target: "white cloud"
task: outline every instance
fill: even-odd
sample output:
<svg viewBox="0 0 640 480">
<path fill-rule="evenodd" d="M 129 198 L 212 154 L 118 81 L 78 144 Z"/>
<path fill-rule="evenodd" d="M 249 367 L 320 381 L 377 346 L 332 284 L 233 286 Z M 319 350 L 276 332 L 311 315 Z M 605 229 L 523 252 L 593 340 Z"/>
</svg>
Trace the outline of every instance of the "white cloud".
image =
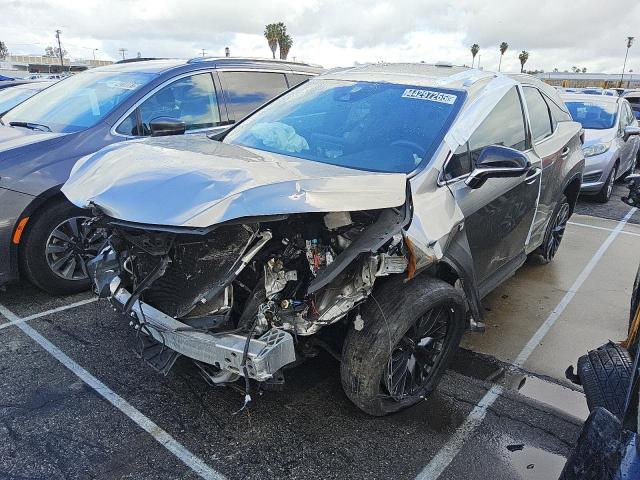
<svg viewBox="0 0 640 480">
<path fill-rule="evenodd" d="M 469 46 L 474 42 L 480 45 L 481 64 L 488 69 L 496 69 L 499 60 L 498 43 L 507 41 L 510 47 L 503 61 L 503 70 L 519 70 L 518 51 L 525 49 L 531 53 L 526 68 L 551 70 L 555 67 L 563 70 L 575 65 L 594 71 L 619 72 L 625 51 L 625 38 L 629 35 L 640 37 L 640 3 L 626 0 L 611 0 L 605 5 L 595 0 L 576 0 L 569 2 L 546 0 L 459 0 L 455 2 L 437 0 L 403 0 L 371 2 L 364 0 L 289 0 L 213 2 L 204 0 L 156 1 L 95 0 L 73 1 L 45 0 L 0 0 L 0 34 L 13 53 L 38 53 L 55 42 L 54 32 L 57 27 L 63 30 L 63 45 L 74 58 L 91 57 L 93 48 L 98 48 L 98 58 L 118 59 L 118 48 L 128 48 L 127 55 L 195 57 L 201 48 L 214 55 L 223 55 L 225 45 L 230 47 L 233 55 L 270 56 L 270 51 L 262 34 L 265 24 L 275 21 L 284 21 L 295 41 L 289 56 L 330 67 L 370 61 L 447 61 L 470 64 Z M 640 42 L 630 50 L 628 67 L 640 72 Z"/>
</svg>

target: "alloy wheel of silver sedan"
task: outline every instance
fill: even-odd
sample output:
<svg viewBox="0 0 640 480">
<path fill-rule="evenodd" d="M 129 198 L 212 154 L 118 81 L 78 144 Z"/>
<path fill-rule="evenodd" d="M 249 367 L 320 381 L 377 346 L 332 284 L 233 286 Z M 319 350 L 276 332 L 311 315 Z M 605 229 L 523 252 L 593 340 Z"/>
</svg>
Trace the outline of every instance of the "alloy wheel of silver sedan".
<svg viewBox="0 0 640 480">
<path fill-rule="evenodd" d="M 105 239 L 104 232 L 87 226 L 84 223 L 89 217 L 77 216 L 65 220 L 56 226 L 49 236 L 46 243 L 45 252 L 47 263 L 54 274 L 66 280 L 82 280 L 88 278 L 85 262 L 96 256 Z"/>
</svg>

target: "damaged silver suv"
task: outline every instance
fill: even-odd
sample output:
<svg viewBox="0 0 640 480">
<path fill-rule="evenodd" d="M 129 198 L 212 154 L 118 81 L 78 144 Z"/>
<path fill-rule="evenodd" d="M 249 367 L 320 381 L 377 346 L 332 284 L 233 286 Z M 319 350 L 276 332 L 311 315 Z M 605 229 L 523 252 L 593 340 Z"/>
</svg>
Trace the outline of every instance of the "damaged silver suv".
<svg viewBox="0 0 640 480">
<path fill-rule="evenodd" d="M 142 358 L 165 374 L 180 355 L 193 359 L 211 384 L 226 384 L 243 379 L 248 395 L 253 379 L 266 387 L 283 383 L 283 370 L 329 343 L 320 336 L 339 332 L 342 385 L 348 397 L 360 408 L 371 415 L 385 415 L 416 403 L 434 389 L 467 328 L 482 329 L 481 298 L 515 272 L 530 256 L 544 264 L 554 258 L 579 192 L 584 162 L 581 146 L 581 126 L 572 120 L 554 89 L 526 75 L 503 75 L 452 67 L 405 64 L 379 64 L 333 72 L 308 81 L 261 108 L 228 131 L 216 137 L 200 136 L 155 138 L 110 146 L 79 161 L 62 191 L 76 205 L 94 209 L 93 226 L 108 232 L 108 244 L 88 266 L 97 291 L 127 316 L 138 339 Z"/>
</svg>

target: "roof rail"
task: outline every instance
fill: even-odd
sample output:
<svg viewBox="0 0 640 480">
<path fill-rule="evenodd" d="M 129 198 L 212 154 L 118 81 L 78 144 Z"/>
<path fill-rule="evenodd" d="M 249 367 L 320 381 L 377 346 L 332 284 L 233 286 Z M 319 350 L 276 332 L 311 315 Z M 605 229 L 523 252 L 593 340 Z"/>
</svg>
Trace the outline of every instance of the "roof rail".
<svg viewBox="0 0 640 480">
<path fill-rule="evenodd" d="M 287 60 L 275 59 L 256 57 L 226 57 L 206 56 L 204 57 L 195 57 L 188 60 L 187 63 L 191 64 L 196 63 L 214 61 L 235 61 L 233 60 L 247 61 L 263 63 L 278 63 L 301 66 L 300 65 L 319 68 L 324 68 L 320 65 L 303 62 L 300 62 Z"/>
<path fill-rule="evenodd" d="M 159 57 L 134 57 L 136 58 L 131 58 L 120 60 L 113 63 L 116 64 L 122 64 L 138 62 L 142 61 L 157 60 L 164 60 L 167 58 Z"/>
</svg>

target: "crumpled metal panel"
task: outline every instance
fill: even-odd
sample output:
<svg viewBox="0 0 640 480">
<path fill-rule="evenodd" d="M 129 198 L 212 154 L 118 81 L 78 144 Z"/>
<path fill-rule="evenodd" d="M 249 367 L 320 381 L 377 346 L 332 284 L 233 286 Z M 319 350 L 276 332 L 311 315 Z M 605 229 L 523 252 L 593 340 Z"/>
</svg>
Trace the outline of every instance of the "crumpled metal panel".
<svg viewBox="0 0 640 480">
<path fill-rule="evenodd" d="M 61 191 L 76 205 L 86 208 L 92 202 L 99 206 L 108 216 L 133 222 L 171 226 L 206 227 L 229 220 L 249 216 L 320 212 L 367 210 L 401 206 L 405 200 L 406 175 L 362 171 L 216 142 L 203 135 L 186 135 L 120 143 L 83 158 L 76 165 Z"/>
<path fill-rule="evenodd" d="M 423 171 L 410 181 L 413 207 L 413 217 L 406 234 L 416 248 L 416 259 L 418 268 L 440 260 L 443 256 L 449 236 L 457 225 L 462 224 L 464 216 L 449 188 L 437 185 L 439 170 L 434 168 Z M 436 160 L 434 163 L 438 164 L 441 157 L 446 156 L 448 152 L 447 147 L 443 147 L 435 153 Z"/>
</svg>

